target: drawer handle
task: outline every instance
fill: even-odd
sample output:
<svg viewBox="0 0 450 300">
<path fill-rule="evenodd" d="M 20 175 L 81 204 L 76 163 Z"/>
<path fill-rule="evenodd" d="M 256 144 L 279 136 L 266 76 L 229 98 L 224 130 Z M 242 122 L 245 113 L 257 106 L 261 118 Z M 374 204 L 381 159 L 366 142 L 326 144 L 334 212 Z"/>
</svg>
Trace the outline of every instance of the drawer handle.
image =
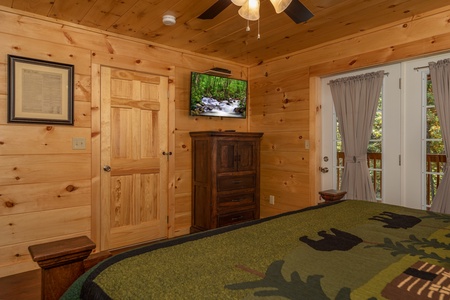
<svg viewBox="0 0 450 300">
<path fill-rule="evenodd" d="M 243 200 L 243 198 L 239 198 L 235 199 L 232 199 L 231 202 L 239 202 Z"/>
<path fill-rule="evenodd" d="M 241 216 L 235 217 L 234 217 L 230 220 L 235 221 L 239 220 L 243 219 L 243 218 L 242 214 Z"/>
<path fill-rule="evenodd" d="M 232 183 L 235 184 L 239 184 L 243 182 L 240 180 L 233 180 Z"/>
</svg>

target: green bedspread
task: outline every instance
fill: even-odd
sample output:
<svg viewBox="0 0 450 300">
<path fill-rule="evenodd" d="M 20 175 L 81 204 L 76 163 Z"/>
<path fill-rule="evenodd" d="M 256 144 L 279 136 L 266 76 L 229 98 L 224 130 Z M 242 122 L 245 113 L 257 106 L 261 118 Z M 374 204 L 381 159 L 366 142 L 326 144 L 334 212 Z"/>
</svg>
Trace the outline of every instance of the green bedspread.
<svg viewBox="0 0 450 300">
<path fill-rule="evenodd" d="M 446 277 L 450 268 L 450 216 L 396 206 L 362 201 L 347 200 L 329 205 L 323 205 L 273 218 L 261 220 L 250 226 L 234 226 L 170 240 L 115 256 L 97 265 L 93 271 L 82 278 L 66 293 L 63 299 L 77 299 L 80 294 L 86 299 L 293 299 L 450 299 L 450 280 Z"/>
</svg>

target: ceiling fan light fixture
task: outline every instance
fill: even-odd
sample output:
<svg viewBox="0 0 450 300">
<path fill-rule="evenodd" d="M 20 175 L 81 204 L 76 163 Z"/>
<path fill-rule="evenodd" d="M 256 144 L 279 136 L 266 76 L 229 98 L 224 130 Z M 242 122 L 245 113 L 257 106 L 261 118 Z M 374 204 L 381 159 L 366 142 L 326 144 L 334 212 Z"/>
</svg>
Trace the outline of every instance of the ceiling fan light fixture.
<svg viewBox="0 0 450 300">
<path fill-rule="evenodd" d="M 245 4 L 246 1 L 247 3 L 247 0 L 231 0 L 232 3 L 238 6 L 241 6 Z"/>
<path fill-rule="evenodd" d="M 270 1 L 274 7 L 277 14 L 281 13 L 282 12 L 291 4 L 292 0 L 270 0 Z"/>
<path fill-rule="evenodd" d="M 260 5 L 260 1 L 258 0 L 247 0 L 238 11 L 239 15 L 245 19 L 247 20 L 254 21 L 258 20 L 260 16 L 259 13 Z"/>
</svg>

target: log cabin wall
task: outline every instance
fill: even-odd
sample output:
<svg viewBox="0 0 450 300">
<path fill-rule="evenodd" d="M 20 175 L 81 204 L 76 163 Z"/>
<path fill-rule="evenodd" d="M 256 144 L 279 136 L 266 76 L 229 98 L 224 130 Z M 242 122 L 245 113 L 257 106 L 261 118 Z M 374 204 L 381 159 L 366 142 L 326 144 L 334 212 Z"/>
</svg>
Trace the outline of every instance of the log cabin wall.
<svg viewBox="0 0 450 300">
<path fill-rule="evenodd" d="M 99 65 L 105 65 L 169 76 L 171 80 L 169 112 L 170 148 L 175 150 L 170 166 L 169 233 L 174 236 L 188 233 L 190 222 L 191 163 L 189 131 L 234 129 L 240 131 L 262 131 L 261 189 L 262 217 L 316 204 L 319 179 L 317 161 L 320 156 L 320 94 L 319 76 L 450 50 L 450 36 L 448 32 L 450 7 L 378 28 L 281 58 L 261 63 L 247 71 L 247 67 L 145 43 L 141 41 L 38 17 L 13 10 L 0 9 L 0 48 L 0 277 L 38 268 L 30 259 L 27 247 L 33 244 L 85 234 L 96 239 L 99 234 L 98 216 L 99 174 L 99 101 L 98 97 Z M 6 54 L 75 64 L 75 126 L 55 126 L 7 123 L 7 75 Z M 235 78 L 250 78 L 250 105 L 249 118 L 245 120 L 212 119 L 188 117 L 189 71 L 203 71 L 213 67 L 230 68 Z M 72 137 L 86 137 L 87 143 L 86 150 L 72 150 Z M 275 206 L 268 203 L 269 195 L 275 195 Z M 310 149 L 305 149 L 305 141 L 309 141 Z"/>
<path fill-rule="evenodd" d="M 100 233 L 99 223 L 100 173 L 100 126 L 99 71 L 101 65 L 152 73 L 169 77 L 169 149 L 175 154 L 171 156 L 169 175 L 169 237 L 189 233 L 191 202 L 191 160 L 189 131 L 233 129 L 239 131 L 247 131 L 248 120 L 197 118 L 187 116 L 191 71 L 204 71 L 216 66 L 232 70 L 233 77 L 247 79 L 247 67 L 223 61 L 148 44 L 142 41 L 39 17 L 18 11 L 2 8 L 0 12 L 0 130 L 0 277 L 38 268 L 36 263 L 32 262 L 27 249 L 29 245 L 83 235 L 87 235 L 98 241 Z M 7 123 L 7 58 L 8 54 L 75 65 L 74 126 Z M 75 136 L 86 139 L 86 150 L 72 150 L 72 140 Z"/>
<path fill-rule="evenodd" d="M 450 5 L 443 8 L 371 30 L 365 31 L 361 27 L 361 33 L 328 43 L 283 57 L 262 63 L 249 69 L 251 96 L 251 116 L 250 131 L 263 131 L 261 162 L 261 216 L 265 217 L 287 211 L 314 205 L 319 200 L 320 180 L 320 137 L 321 132 L 320 77 L 362 68 L 394 62 L 441 52 L 450 52 L 450 35 L 449 31 Z M 269 204 L 269 195 L 275 195 L 275 205 Z"/>
</svg>

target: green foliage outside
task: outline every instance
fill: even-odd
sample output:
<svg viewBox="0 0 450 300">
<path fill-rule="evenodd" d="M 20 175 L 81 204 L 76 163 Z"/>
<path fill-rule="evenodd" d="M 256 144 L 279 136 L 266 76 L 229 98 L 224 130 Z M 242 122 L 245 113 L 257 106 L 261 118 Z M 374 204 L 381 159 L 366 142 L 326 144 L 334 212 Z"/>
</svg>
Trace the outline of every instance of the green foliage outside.
<svg viewBox="0 0 450 300">
<path fill-rule="evenodd" d="M 446 160 L 444 142 L 443 144 L 439 120 L 437 114 L 430 76 L 428 77 L 426 94 L 427 98 L 426 111 L 427 133 L 426 140 L 426 151 L 427 155 L 426 174 L 427 187 L 426 204 L 430 206 L 435 196 L 440 182 L 442 178 L 442 172 L 443 172 Z"/>
<path fill-rule="evenodd" d="M 427 84 L 427 107 L 426 111 L 427 133 L 427 140 L 432 140 L 427 142 L 427 154 L 444 154 L 445 152 L 444 145 L 442 141 L 442 138 L 439 121 L 435 107 L 434 96 L 432 92 L 432 86 L 431 81 L 432 80 L 428 79 Z"/>
<path fill-rule="evenodd" d="M 240 100 L 240 107 L 245 107 L 247 91 L 247 82 L 223 77 L 209 76 L 199 73 L 194 73 L 191 79 L 191 97 L 194 101 L 191 104 L 191 109 L 195 109 L 196 103 L 200 103 L 203 97 L 214 97 L 215 100 L 220 101 L 233 99 Z"/>
<path fill-rule="evenodd" d="M 377 110 L 375 115 L 374 122 L 372 130 L 372 132 L 368 148 L 368 153 L 382 153 L 382 141 L 381 143 L 382 135 L 382 96 L 381 94 L 377 105 Z"/>
</svg>

